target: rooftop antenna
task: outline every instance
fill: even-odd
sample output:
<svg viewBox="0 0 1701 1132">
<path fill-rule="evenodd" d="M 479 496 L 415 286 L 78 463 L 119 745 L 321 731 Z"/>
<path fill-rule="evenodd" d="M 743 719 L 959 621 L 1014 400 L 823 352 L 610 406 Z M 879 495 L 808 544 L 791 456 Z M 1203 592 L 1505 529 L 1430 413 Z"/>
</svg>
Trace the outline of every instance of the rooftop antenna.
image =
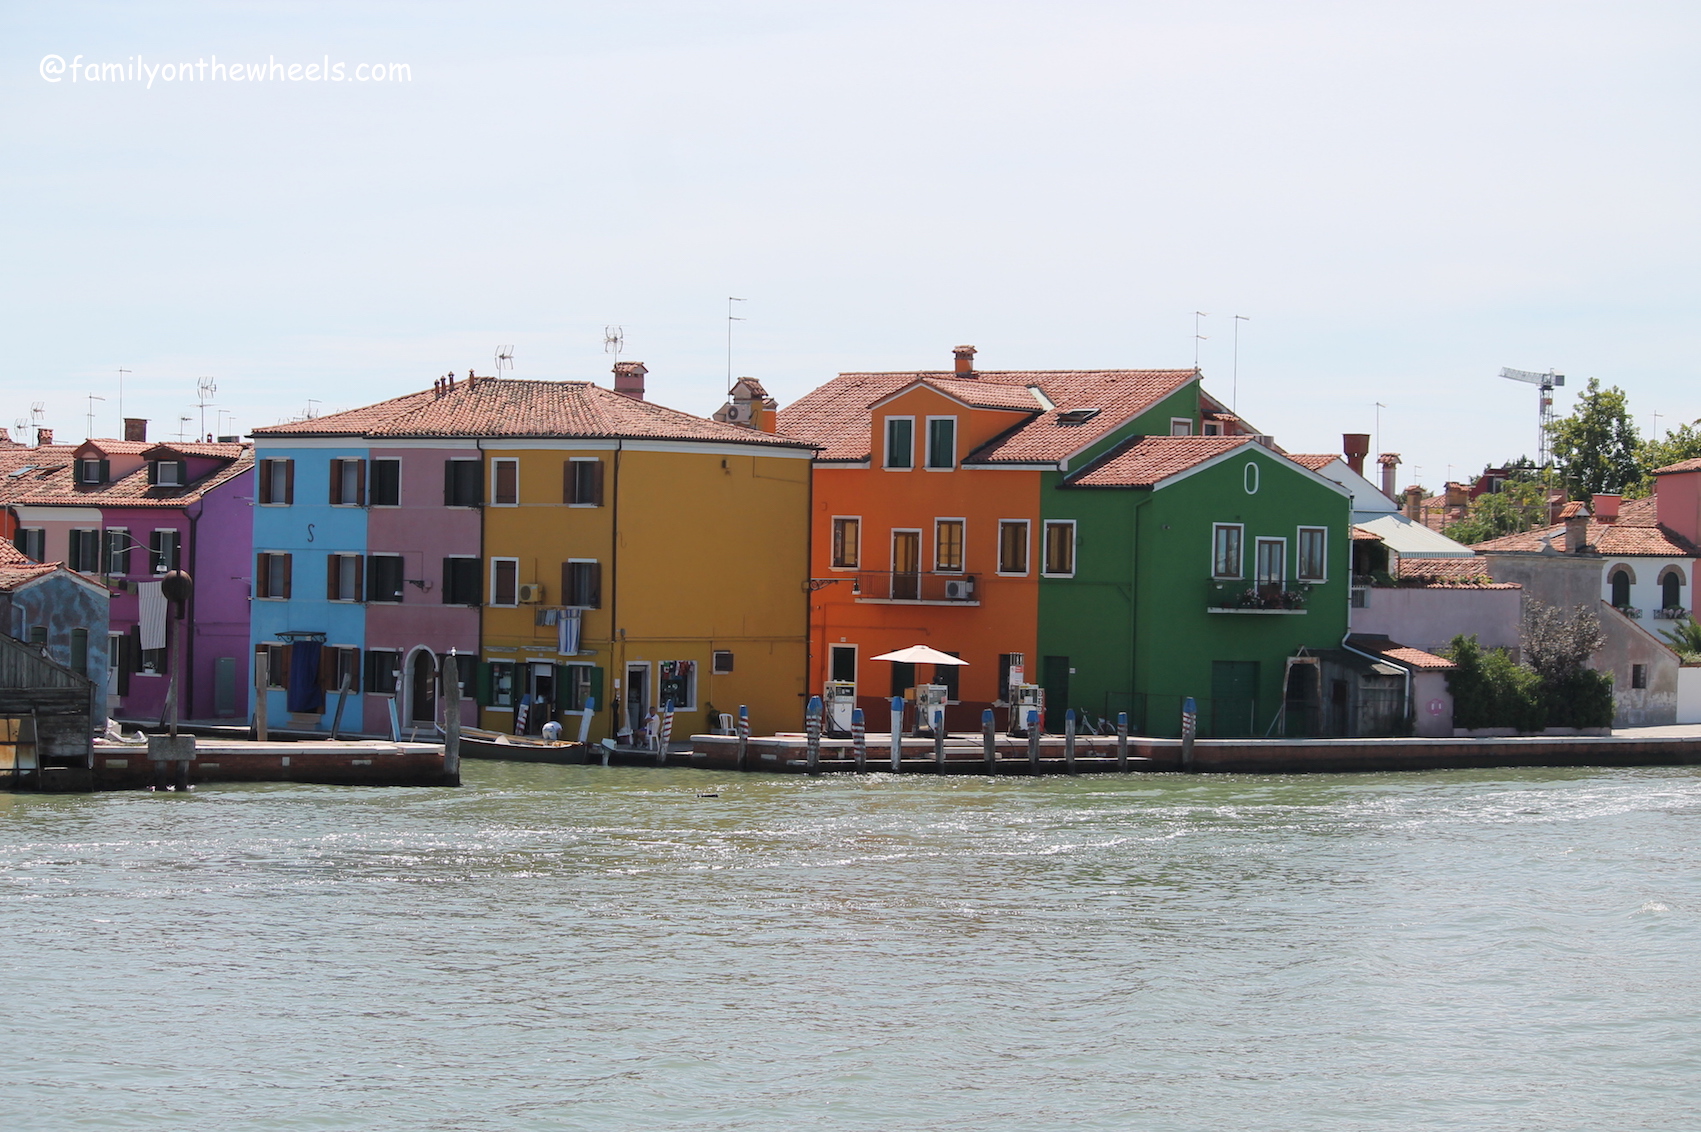
<svg viewBox="0 0 1701 1132">
<path fill-rule="evenodd" d="M 503 369 L 512 370 L 514 345 L 497 345 L 493 361 L 495 376 L 501 378 Z"/>
<path fill-rule="evenodd" d="M 86 439 L 93 439 L 94 425 L 94 402 L 99 401 L 104 402 L 105 398 L 91 394 L 87 396 L 89 402 L 87 416 L 87 420 Z"/>
<path fill-rule="evenodd" d="M 1380 411 L 1388 407 L 1383 402 L 1374 402 L 1375 416 L 1375 446 L 1379 456 L 1382 451 L 1382 447 L 1380 443 Z"/>
<path fill-rule="evenodd" d="M 226 417 L 230 418 L 232 429 L 234 430 L 235 415 L 232 411 L 220 409 L 215 413 L 215 430 L 217 436 L 232 435 L 232 433 L 225 431 L 221 420 Z M 235 434 L 239 438 L 241 434 Z"/>
<path fill-rule="evenodd" d="M 1653 421 L 1652 430 L 1650 434 L 1650 439 L 1657 440 L 1658 436 L 1659 421 L 1663 415 L 1656 411 L 1651 414 Z"/>
<path fill-rule="evenodd" d="M 1553 423 L 1553 389 L 1564 386 L 1564 375 L 1557 374 L 1551 369 L 1544 373 L 1502 367 L 1499 377 L 1538 386 L 1538 465 L 1544 469 L 1548 469 L 1550 462 L 1550 434 Z"/>
<path fill-rule="evenodd" d="M 604 352 L 613 355 L 616 367 L 618 366 L 620 353 L 623 351 L 624 341 L 623 327 L 616 325 L 607 325 L 604 330 Z"/>
<path fill-rule="evenodd" d="M 31 427 L 37 434 L 36 439 L 39 443 L 39 432 L 42 422 L 45 418 L 45 403 L 41 401 L 31 403 Z"/>
<path fill-rule="evenodd" d="M 321 400 L 309 398 L 307 401 L 307 407 L 305 417 L 308 420 L 314 419 L 318 416 L 315 406 L 322 404 Z"/>
<path fill-rule="evenodd" d="M 1199 320 L 1204 317 L 1208 317 L 1208 312 L 1199 311 L 1195 310 L 1195 347 L 1194 370 L 1197 374 L 1200 368 L 1199 343 L 1208 339 L 1199 333 L 1200 325 Z"/>
<path fill-rule="evenodd" d="M 128 369 L 121 368 L 117 369 L 118 377 L 118 409 L 120 421 L 120 426 L 118 435 L 122 436 L 124 432 L 123 383 L 124 375 L 134 372 Z"/>
<path fill-rule="evenodd" d="M 733 322 L 746 320 L 733 315 L 732 303 L 747 301 L 742 298 L 728 297 L 727 359 L 727 386 L 730 390 L 732 383 L 732 350 Z"/>
<path fill-rule="evenodd" d="M 1233 315 L 1234 335 L 1233 370 L 1231 393 L 1231 412 L 1238 414 L 1237 405 L 1238 383 L 1238 322 L 1243 321 L 1250 321 L 1249 316 Z"/>
<path fill-rule="evenodd" d="M 200 377 L 197 382 L 198 407 L 200 414 L 200 436 L 206 436 L 205 423 L 205 409 L 216 393 L 216 383 L 212 377 Z"/>
<path fill-rule="evenodd" d="M 185 440 L 185 425 L 195 418 L 185 415 L 179 417 L 179 429 L 178 438 L 181 443 Z"/>
</svg>

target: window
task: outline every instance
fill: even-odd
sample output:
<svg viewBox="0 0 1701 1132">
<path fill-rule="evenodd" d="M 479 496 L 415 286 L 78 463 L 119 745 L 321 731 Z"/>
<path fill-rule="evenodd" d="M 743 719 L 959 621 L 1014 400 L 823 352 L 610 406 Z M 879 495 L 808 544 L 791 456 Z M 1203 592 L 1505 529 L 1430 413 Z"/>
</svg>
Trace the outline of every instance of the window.
<svg viewBox="0 0 1701 1132">
<path fill-rule="evenodd" d="M 490 604 L 497 606 L 515 606 L 518 602 L 518 560 L 510 558 L 492 558 L 491 566 Z"/>
<path fill-rule="evenodd" d="M 74 529 L 69 532 L 67 564 L 72 570 L 94 573 L 101 570 L 101 531 L 94 529 Z"/>
<path fill-rule="evenodd" d="M 492 460 L 492 504 L 502 506 L 518 506 L 518 458 L 498 458 Z"/>
<path fill-rule="evenodd" d="M 327 556 L 327 600 L 357 602 L 362 599 L 364 584 L 364 560 L 361 555 L 347 554 L 332 554 Z"/>
<path fill-rule="evenodd" d="M 76 627 L 71 629 L 71 645 L 70 666 L 75 673 L 84 676 L 89 674 L 88 664 L 89 656 L 89 630 L 85 627 Z"/>
<path fill-rule="evenodd" d="M 470 557 L 452 557 L 443 559 L 443 603 L 449 604 L 475 606 L 481 602 L 481 572 L 479 559 Z"/>
<path fill-rule="evenodd" d="M 562 591 L 565 605 L 579 608 L 596 609 L 601 606 L 601 575 L 600 562 L 593 560 L 570 560 L 562 566 Z"/>
<path fill-rule="evenodd" d="M 730 674 L 734 671 L 734 653 L 730 650 L 714 650 L 712 654 L 712 673 L 717 675 Z"/>
<path fill-rule="evenodd" d="M 1193 436 L 1193 422 L 1191 418 L 1181 417 L 1173 417 L 1170 421 L 1170 436 Z"/>
<path fill-rule="evenodd" d="M 470 507 L 478 506 L 482 498 L 482 463 L 477 460 L 452 459 L 445 462 L 445 506 Z"/>
<path fill-rule="evenodd" d="M 914 419 L 906 417 L 887 417 L 886 422 L 886 438 L 885 467 L 891 469 L 911 469 L 914 464 Z"/>
<path fill-rule="evenodd" d="M 361 459 L 332 459 L 329 464 L 329 503 L 336 506 L 361 506 L 365 503 L 366 475 L 366 461 Z"/>
<path fill-rule="evenodd" d="M 258 502 L 262 505 L 288 505 L 293 503 L 293 459 L 266 459 L 259 461 L 259 479 Z"/>
<path fill-rule="evenodd" d="M 832 522 L 832 568 L 855 569 L 859 567 L 860 545 L 860 519 L 855 517 L 835 517 Z"/>
<path fill-rule="evenodd" d="M 571 664 L 564 666 L 564 679 L 561 691 L 561 706 L 563 711 L 584 711 L 591 701 L 601 699 L 599 682 L 596 678 L 598 671 L 593 665 Z"/>
<path fill-rule="evenodd" d="M 1028 542 L 1029 522 L 1025 520 L 1001 520 L 999 526 L 999 545 L 998 570 L 1000 574 L 1022 575 L 1028 573 Z"/>
<path fill-rule="evenodd" d="M 1632 664 L 1631 685 L 1632 689 L 1646 689 L 1648 685 L 1647 680 L 1647 664 Z"/>
<path fill-rule="evenodd" d="M 361 672 L 360 649 L 352 646 L 327 646 L 322 649 L 320 668 L 321 685 L 326 692 L 334 694 L 342 691 L 344 679 L 348 681 L 348 694 L 359 694 L 361 690 Z"/>
<path fill-rule="evenodd" d="M 372 602 L 383 602 L 396 603 L 403 601 L 404 572 L 402 555 L 373 554 L 367 558 L 367 601 Z"/>
<path fill-rule="evenodd" d="M 1256 581 L 1261 586 L 1271 586 L 1280 587 L 1286 583 L 1286 540 L 1281 538 L 1261 538 L 1256 539 Z"/>
<path fill-rule="evenodd" d="M 1202 427 L 1202 435 L 1211 436 L 1223 435 L 1223 427 L 1221 423 L 1216 421 L 1205 421 Z"/>
<path fill-rule="evenodd" d="M 836 644 L 830 646 L 829 679 L 838 682 L 854 683 L 857 675 L 857 645 Z"/>
<path fill-rule="evenodd" d="M 1213 524 L 1212 575 L 1218 579 L 1240 579 L 1244 573 L 1243 550 L 1243 526 L 1236 524 Z"/>
<path fill-rule="evenodd" d="M 1667 609 L 1682 608 L 1682 576 L 1674 569 L 1669 569 L 1661 580 L 1662 608 Z"/>
<path fill-rule="evenodd" d="M 1043 575 L 1055 577 L 1072 577 L 1075 570 L 1076 523 L 1072 520 L 1051 520 L 1044 523 L 1044 562 Z"/>
<path fill-rule="evenodd" d="M 128 530 L 121 528 L 108 528 L 105 533 L 105 549 L 103 571 L 110 575 L 124 575 L 129 573 L 130 550 L 132 545 Z"/>
<path fill-rule="evenodd" d="M 955 468 L 955 437 L 956 419 L 953 417 L 931 418 L 927 420 L 927 443 L 926 464 L 927 468 L 937 470 L 948 470 Z"/>
<path fill-rule="evenodd" d="M 13 542 L 16 549 L 34 561 L 40 562 L 45 560 L 45 528 L 19 528 L 15 534 Z"/>
<path fill-rule="evenodd" d="M 572 458 L 566 461 L 564 467 L 564 489 L 565 501 L 569 506 L 597 507 L 603 504 L 603 464 L 600 458 Z"/>
<path fill-rule="evenodd" d="M 961 572 L 963 568 L 964 519 L 938 519 L 935 524 L 935 555 L 934 564 L 936 572 Z"/>
<path fill-rule="evenodd" d="M 150 535 L 150 572 L 156 576 L 180 569 L 180 532 L 174 529 L 156 529 Z"/>
<path fill-rule="evenodd" d="M 33 645 L 45 646 L 47 643 L 47 627 L 40 625 L 30 626 L 29 633 L 29 642 Z"/>
<path fill-rule="evenodd" d="M 259 644 L 255 646 L 256 670 L 262 657 L 266 660 L 266 688 L 286 689 L 288 685 L 290 650 L 289 646 L 278 644 Z"/>
<path fill-rule="evenodd" d="M 693 660 L 663 661 L 658 666 L 658 678 L 656 703 L 660 706 L 671 703 L 676 711 L 691 711 L 696 709 L 696 664 Z"/>
<path fill-rule="evenodd" d="M 933 684 L 942 685 L 947 689 L 946 699 L 951 702 L 960 702 L 960 688 L 959 684 L 961 666 L 940 664 L 934 667 Z M 950 652 L 951 656 L 960 656 L 959 652 Z"/>
<path fill-rule="evenodd" d="M 372 506 L 399 506 L 401 461 L 397 459 L 373 459 L 371 463 L 369 501 Z"/>
<path fill-rule="evenodd" d="M 187 479 L 185 462 L 180 460 L 155 460 L 149 464 L 149 482 L 155 486 L 180 487 L 186 485 Z"/>
<path fill-rule="evenodd" d="M 491 661 L 488 665 L 489 681 L 488 706 L 501 709 L 512 709 L 515 702 L 515 663 L 507 661 Z"/>
<path fill-rule="evenodd" d="M 77 466 L 77 482 L 81 484 L 93 485 L 106 483 L 109 477 L 109 461 L 102 459 L 80 459 Z"/>
<path fill-rule="evenodd" d="M 282 600 L 290 598 L 292 587 L 292 556 L 287 553 L 262 552 L 256 555 L 254 596 L 261 599 Z"/>
<path fill-rule="evenodd" d="M 1306 582 L 1322 582 L 1326 580 L 1326 528 L 1302 527 L 1298 529 L 1297 544 L 1297 579 Z"/>
<path fill-rule="evenodd" d="M 1631 578 L 1627 571 L 1621 568 L 1612 573 L 1610 577 L 1611 597 L 1611 604 L 1621 608 L 1628 607 L 1630 603 Z"/>
<path fill-rule="evenodd" d="M 397 690 L 400 667 L 398 653 L 394 650 L 381 649 L 367 651 L 364 664 L 364 681 L 366 694 L 378 696 L 394 696 Z"/>
</svg>

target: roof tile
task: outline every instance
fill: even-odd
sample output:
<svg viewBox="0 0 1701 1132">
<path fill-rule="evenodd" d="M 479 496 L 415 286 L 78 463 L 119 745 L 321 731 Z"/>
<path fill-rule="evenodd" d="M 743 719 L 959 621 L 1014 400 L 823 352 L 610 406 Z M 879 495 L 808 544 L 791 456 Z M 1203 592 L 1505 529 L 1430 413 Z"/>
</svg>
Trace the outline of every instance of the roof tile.
<svg viewBox="0 0 1701 1132">
<path fill-rule="evenodd" d="M 1151 436 L 1138 438 L 1120 447 L 1067 481 L 1073 487 L 1148 487 L 1243 445 L 1253 443 L 1252 437 L 1196 436 L 1183 437 Z"/>
</svg>

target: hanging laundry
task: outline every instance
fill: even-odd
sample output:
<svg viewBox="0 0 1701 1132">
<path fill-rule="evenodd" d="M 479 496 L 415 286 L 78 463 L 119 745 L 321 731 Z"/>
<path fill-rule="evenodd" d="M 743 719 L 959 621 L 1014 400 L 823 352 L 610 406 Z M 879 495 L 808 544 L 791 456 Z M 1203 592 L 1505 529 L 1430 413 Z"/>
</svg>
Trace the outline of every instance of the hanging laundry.
<svg viewBox="0 0 1701 1132">
<path fill-rule="evenodd" d="M 138 585 L 140 616 L 140 646 L 144 651 L 164 649 L 166 645 L 166 622 L 168 603 L 162 592 L 162 581 L 145 581 Z"/>
<path fill-rule="evenodd" d="M 558 624 L 558 654 L 566 656 L 576 656 L 579 650 L 582 624 L 581 615 L 582 611 L 577 609 L 556 611 L 561 614 Z"/>
<path fill-rule="evenodd" d="M 317 641 L 295 640 L 291 652 L 286 705 L 291 713 L 321 714 L 325 710 L 325 695 L 320 680 L 320 666 L 322 645 Z"/>
</svg>

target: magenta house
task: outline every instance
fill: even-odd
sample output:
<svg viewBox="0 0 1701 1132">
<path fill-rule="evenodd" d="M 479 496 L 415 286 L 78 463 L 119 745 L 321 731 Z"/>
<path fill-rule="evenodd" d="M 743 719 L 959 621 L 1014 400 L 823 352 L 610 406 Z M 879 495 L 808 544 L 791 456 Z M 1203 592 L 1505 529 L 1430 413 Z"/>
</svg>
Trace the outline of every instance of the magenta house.
<svg viewBox="0 0 1701 1132">
<path fill-rule="evenodd" d="M 246 717 L 245 660 L 248 639 L 253 462 L 250 446 L 236 443 L 148 443 L 143 421 L 126 422 L 133 439 L 84 441 L 53 467 L 42 467 L 0 488 L 10 515 L 14 546 L 35 561 L 64 561 L 71 569 L 103 579 L 112 594 L 107 644 L 107 714 L 126 720 L 157 723 L 165 707 L 170 662 L 158 579 L 170 570 L 183 569 L 195 580 L 194 594 L 182 640 L 182 718 L 232 722 Z"/>
</svg>

